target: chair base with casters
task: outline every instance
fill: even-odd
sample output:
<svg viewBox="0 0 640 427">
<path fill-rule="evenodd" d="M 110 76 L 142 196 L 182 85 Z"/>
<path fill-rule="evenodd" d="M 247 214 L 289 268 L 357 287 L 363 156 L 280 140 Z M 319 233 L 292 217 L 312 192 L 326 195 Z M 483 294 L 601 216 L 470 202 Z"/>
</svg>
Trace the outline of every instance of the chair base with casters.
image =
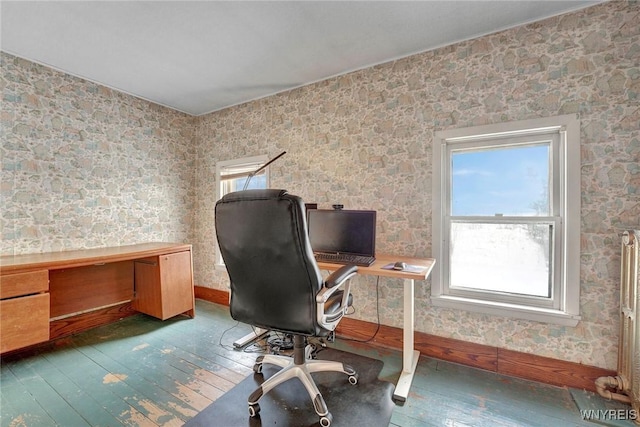
<svg viewBox="0 0 640 427">
<path fill-rule="evenodd" d="M 295 377 L 301 381 L 310 397 L 322 427 L 331 425 L 331 415 L 311 375 L 316 372 L 325 371 L 341 372 L 347 375 L 351 384 L 356 384 L 358 379 L 354 369 L 339 362 L 312 360 L 310 352 L 305 351 L 305 337 L 325 338 L 333 332 L 351 304 L 350 279 L 357 274 L 357 265 L 345 265 L 323 278 L 315 259 L 308 235 L 304 204 L 301 198 L 290 194 L 285 190 L 268 189 L 235 192 L 227 194 L 216 203 L 215 212 L 216 233 L 220 251 L 229 275 L 231 291 L 230 312 L 233 319 L 261 328 L 294 336 L 294 358 L 270 355 L 258 357 L 254 369 L 259 374 L 265 362 L 282 368 L 252 393 L 248 399 L 250 416 L 257 416 L 260 410 L 258 402 L 261 397 L 279 384 Z"/>
<path fill-rule="evenodd" d="M 302 382 L 312 401 L 315 411 L 320 418 L 319 422 L 321 427 L 330 427 L 332 420 L 332 416 L 311 375 L 316 372 L 341 372 L 347 375 L 349 383 L 355 385 L 358 381 L 358 375 L 352 367 L 341 362 L 310 359 L 310 352 L 305 349 L 305 337 L 300 335 L 294 335 L 294 348 L 293 357 L 278 355 L 266 355 L 258 357 L 253 368 L 255 373 L 261 373 L 263 364 L 271 364 L 283 368 L 260 385 L 248 398 L 249 413 L 251 417 L 257 416 L 260 411 L 258 400 L 265 394 L 280 384 L 292 378 L 297 378 Z"/>
</svg>

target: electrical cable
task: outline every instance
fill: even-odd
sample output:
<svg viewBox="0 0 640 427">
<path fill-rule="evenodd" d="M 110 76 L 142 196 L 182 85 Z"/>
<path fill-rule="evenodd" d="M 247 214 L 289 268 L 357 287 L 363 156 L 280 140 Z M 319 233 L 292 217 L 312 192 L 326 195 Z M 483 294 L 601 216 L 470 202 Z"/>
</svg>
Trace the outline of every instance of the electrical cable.
<svg viewBox="0 0 640 427">
<path fill-rule="evenodd" d="M 269 347 L 265 344 L 262 345 L 257 342 L 255 342 L 243 348 L 242 351 L 246 353 L 266 353 Z M 226 333 L 239 326 L 240 322 L 236 320 L 235 324 L 223 331 L 219 339 L 218 344 L 222 347 L 228 350 L 238 351 L 238 348 L 234 346 L 230 346 L 222 343 L 223 338 Z M 255 335 L 257 335 L 257 328 L 252 325 L 250 325 Z"/>
<path fill-rule="evenodd" d="M 340 337 L 343 340 L 361 343 L 369 343 L 375 338 L 378 333 L 380 329 L 380 320 L 379 297 L 379 284 L 380 276 L 375 276 L 377 277 L 376 282 L 376 312 L 377 322 L 376 329 L 373 335 L 369 338 L 365 340 L 360 340 L 353 338 Z M 354 312 L 350 314 L 355 313 L 355 307 L 353 307 Z"/>
<path fill-rule="evenodd" d="M 222 347 L 228 350 L 235 350 L 235 348 L 231 346 L 226 345 L 222 343 L 222 340 L 225 334 L 231 330 L 235 328 L 239 325 L 239 321 L 236 321 L 235 324 L 225 330 L 224 330 L 219 339 L 219 340 L 218 344 Z"/>
<path fill-rule="evenodd" d="M 280 353 L 284 351 L 292 350 L 294 346 L 293 343 L 293 336 L 289 334 L 277 333 L 277 332 L 270 335 L 266 342 L 267 346 L 269 350 L 272 354 L 276 354 Z"/>
</svg>

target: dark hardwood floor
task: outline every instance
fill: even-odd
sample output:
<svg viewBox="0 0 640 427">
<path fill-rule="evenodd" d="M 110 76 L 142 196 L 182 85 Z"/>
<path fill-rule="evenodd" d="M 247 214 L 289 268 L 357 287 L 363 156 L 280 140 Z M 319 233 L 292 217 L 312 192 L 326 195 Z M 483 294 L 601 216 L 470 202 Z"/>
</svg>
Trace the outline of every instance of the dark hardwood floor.
<svg viewBox="0 0 640 427">
<path fill-rule="evenodd" d="M 197 300 L 195 318 L 177 317 L 163 322 L 144 315 L 136 315 L 115 323 L 52 342 L 35 350 L 2 357 L 0 384 L 1 425 L 9 427 L 24 426 L 180 426 L 252 373 L 256 353 L 234 350 L 232 342 L 250 332 L 250 328 L 231 320 L 227 307 Z M 588 400 L 596 407 L 604 407 L 599 396 L 518 379 L 421 356 L 408 401 L 395 407 L 390 426 L 597 426 L 583 419 L 574 396 Z M 395 383 L 400 371 L 401 357 L 399 352 L 338 339 L 331 346 L 385 361 L 381 378 Z M 616 425 L 634 425 L 627 420 Z"/>
</svg>

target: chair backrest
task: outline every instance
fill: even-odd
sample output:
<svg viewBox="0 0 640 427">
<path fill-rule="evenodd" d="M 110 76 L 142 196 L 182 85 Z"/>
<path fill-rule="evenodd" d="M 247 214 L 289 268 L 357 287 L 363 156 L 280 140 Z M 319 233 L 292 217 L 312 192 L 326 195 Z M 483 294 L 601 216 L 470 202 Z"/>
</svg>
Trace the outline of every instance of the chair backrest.
<svg viewBox="0 0 640 427">
<path fill-rule="evenodd" d="M 323 280 L 314 258 L 308 238 L 304 203 L 299 197 L 289 194 L 284 190 L 246 190 L 227 194 L 215 204 L 215 225 L 220 250 L 230 278 L 231 286 L 230 312 L 234 319 L 263 328 L 304 335 L 317 335 L 323 331 L 317 324 L 315 296 L 323 286 Z"/>
</svg>

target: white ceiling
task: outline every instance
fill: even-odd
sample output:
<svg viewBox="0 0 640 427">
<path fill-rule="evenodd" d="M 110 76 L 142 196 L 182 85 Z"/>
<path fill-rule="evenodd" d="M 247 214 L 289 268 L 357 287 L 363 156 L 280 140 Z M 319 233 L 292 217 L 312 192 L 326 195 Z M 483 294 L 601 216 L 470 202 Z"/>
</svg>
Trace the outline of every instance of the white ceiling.
<svg viewBox="0 0 640 427">
<path fill-rule="evenodd" d="M 568 1 L 336 1 L 14 1 L 2 0 L 0 4 L 1 20 L 1 47 L 3 51 L 19 56 L 192 115 L 199 115 L 263 97 L 359 69 L 592 5 L 601 1 L 572 0 Z"/>
</svg>

